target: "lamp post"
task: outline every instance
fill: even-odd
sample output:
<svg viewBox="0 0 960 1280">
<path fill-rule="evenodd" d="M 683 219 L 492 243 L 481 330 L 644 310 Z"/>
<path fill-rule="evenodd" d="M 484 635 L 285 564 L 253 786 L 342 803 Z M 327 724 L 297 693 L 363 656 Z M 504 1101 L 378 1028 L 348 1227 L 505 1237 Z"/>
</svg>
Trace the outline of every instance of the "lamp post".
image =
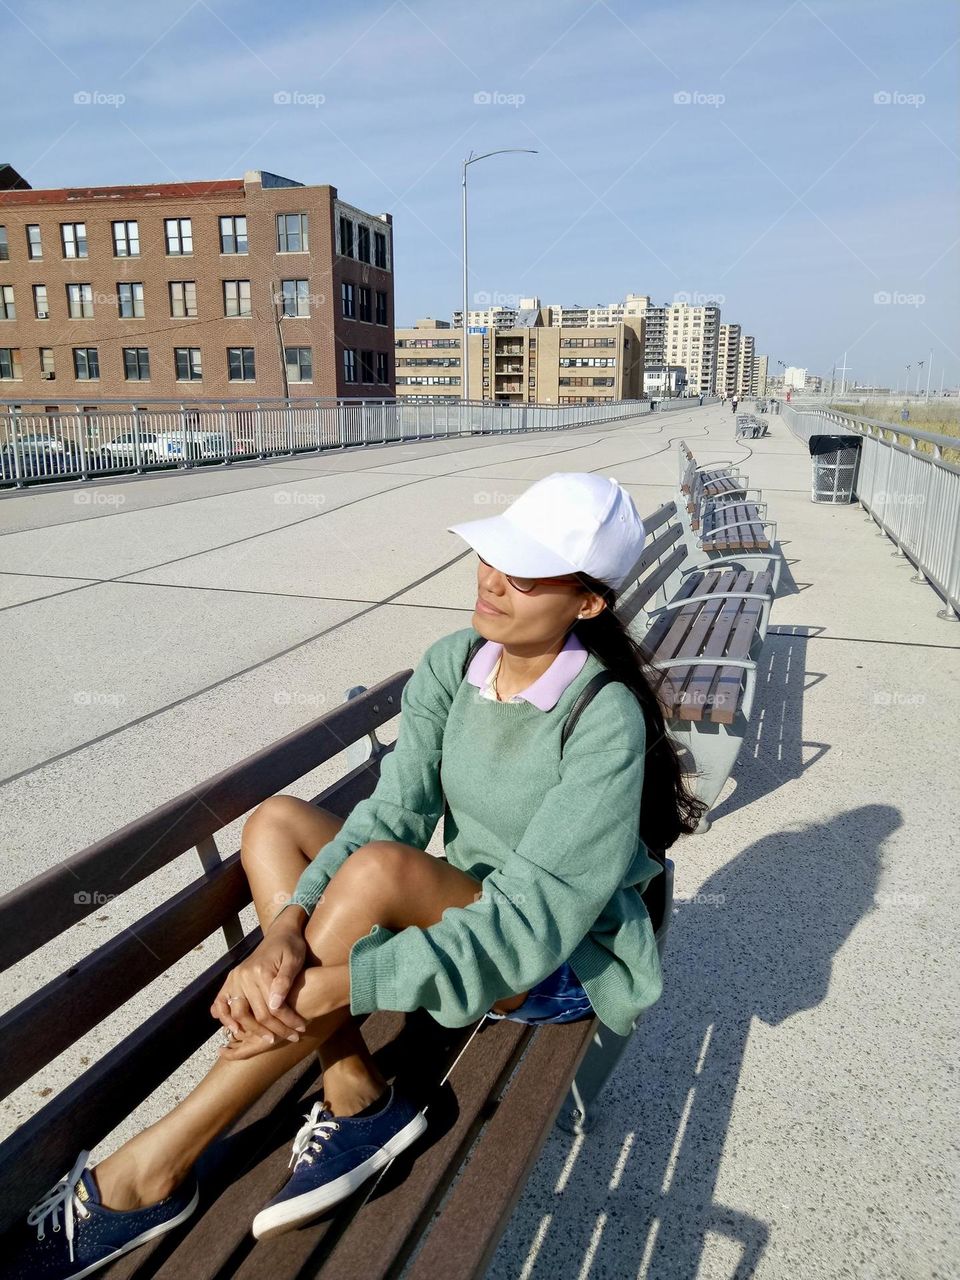
<svg viewBox="0 0 960 1280">
<path fill-rule="evenodd" d="M 462 293 L 462 380 L 463 402 L 468 404 L 469 398 L 468 307 L 468 249 L 467 226 L 467 169 L 469 165 L 498 154 L 515 153 L 538 154 L 535 150 L 523 148 L 508 148 L 495 150 L 475 157 L 472 152 L 462 163 Z"/>
</svg>

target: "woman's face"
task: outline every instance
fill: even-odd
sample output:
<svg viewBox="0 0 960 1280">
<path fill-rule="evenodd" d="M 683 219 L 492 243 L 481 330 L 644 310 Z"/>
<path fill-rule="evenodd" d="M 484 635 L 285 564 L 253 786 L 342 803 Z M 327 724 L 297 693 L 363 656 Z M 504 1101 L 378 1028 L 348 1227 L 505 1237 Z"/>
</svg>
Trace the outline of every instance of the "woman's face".
<svg viewBox="0 0 960 1280">
<path fill-rule="evenodd" d="M 600 596 L 585 592 L 579 580 L 572 576 L 538 579 L 530 590 L 520 590 L 504 573 L 482 560 L 478 555 L 478 598 L 474 613 L 473 625 L 477 631 L 491 639 L 508 641 L 513 646 L 527 644 L 551 644 L 564 635 L 579 615 L 590 617 L 605 607 Z M 534 580 L 511 576 L 522 588 Z M 488 605 L 499 612 L 488 612 L 482 605 Z"/>
</svg>

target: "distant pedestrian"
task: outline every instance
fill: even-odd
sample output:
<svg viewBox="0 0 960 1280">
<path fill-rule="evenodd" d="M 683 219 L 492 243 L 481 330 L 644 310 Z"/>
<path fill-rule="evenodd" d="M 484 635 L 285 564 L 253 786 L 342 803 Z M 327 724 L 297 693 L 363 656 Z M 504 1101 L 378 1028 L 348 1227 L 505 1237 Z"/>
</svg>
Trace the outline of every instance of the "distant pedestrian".
<svg viewBox="0 0 960 1280">
<path fill-rule="evenodd" d="M 736 413 L 737 408 L 738 404 L 738 398 L 735 394 L 732 399 L 732 413 Z"/>
<path fill-rule="evenodd" d="M 703 407 L 702 406 L 704 401 L 704 397 L 702 393 L 699 396 L 699 406 Z"/>
</svg>

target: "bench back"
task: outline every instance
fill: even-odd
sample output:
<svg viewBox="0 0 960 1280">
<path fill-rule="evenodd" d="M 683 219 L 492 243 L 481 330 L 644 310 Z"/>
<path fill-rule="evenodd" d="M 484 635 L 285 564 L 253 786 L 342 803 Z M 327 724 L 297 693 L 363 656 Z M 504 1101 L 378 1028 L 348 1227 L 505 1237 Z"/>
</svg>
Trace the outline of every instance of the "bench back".
<svg viewBox="0 0 960 1280">
<path fill-rule="evenodd" d="M 193 847 L 199 852 L 203 875 L 0 1017 L 0 1098 L 8 1095 L 221 927 L 229 947 L 218 960 L 50 1101 L 0 1145 L 0 1231 L 72 1164 L 79 1145 L 92 1150 L 213 1034 L 209 1007 L 227 974 L 261 939 L 259 927 L 244 937 L 238 914 L 252 899 L 238 852 L 222 861 L 214 840 L 216 832 L 398 715 L 402 689 L 413 670 L 406 669 L 69 858 L 0 898 L 0 963 L 8 968 L 102 906 L 106 896 L 122 894 Z M 343 819 L 376 788 L 382 758 L 392 747 L 378 744 L 373 756 L 313 800 Z M 96 894 L 80 888 L 96 885 Z"/>
</svg>

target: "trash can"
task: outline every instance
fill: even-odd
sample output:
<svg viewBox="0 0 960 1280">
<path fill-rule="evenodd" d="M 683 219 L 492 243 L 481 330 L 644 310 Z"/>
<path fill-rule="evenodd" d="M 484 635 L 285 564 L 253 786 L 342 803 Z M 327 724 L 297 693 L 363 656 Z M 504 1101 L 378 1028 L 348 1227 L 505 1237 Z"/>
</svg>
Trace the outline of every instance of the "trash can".
<svg viewBox="0 0 960 1280">
<path fill-rule="evenodd" d="M 809 449 L 812 461 L 812 501 L 821 503 L 848 504 L 853 501 L 857 467 L 862 439 L 856 435 L 812 435 L 809 439 Z"/>
</svg>

